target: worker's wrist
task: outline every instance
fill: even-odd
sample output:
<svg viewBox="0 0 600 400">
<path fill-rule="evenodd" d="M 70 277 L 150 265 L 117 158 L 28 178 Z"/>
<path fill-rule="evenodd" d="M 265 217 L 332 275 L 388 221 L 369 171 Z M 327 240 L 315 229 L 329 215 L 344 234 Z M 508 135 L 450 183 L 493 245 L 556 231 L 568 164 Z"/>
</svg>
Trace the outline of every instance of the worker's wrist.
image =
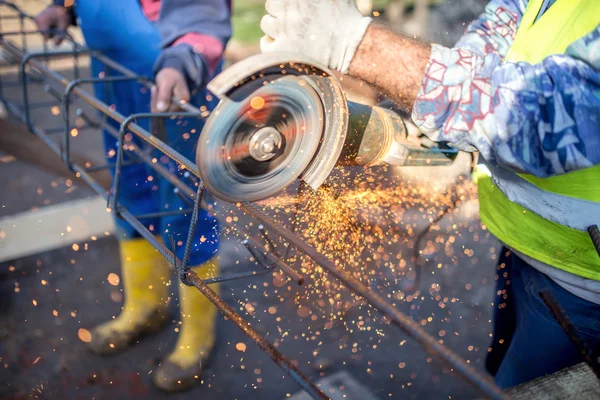
<svg viewBox="0 0 600 400">
<path fill-rule="evenodd" d="M 201 55 L 193 51 L 192 47 L 186 44 L 181 44 L 164 49 L 156 61 L 154 67 L 155 76 L 161 70 L 168 67 L 175 69 L 181 73 L 187 84 L 190 93 L 194 94 L 202 90 L 208 81 L 208 70 Z"/>
<path fill-rule="evenodd" d="M 70 18 L 70 25 L 72 25 L 76 26 L 77 24 L 77 17 L 75 13 L 75 9 L 73 5 L 74 1 L 64 0 L 53 0 L 52 4 L 48 7 L 53 7 L 57 9 L 63 10 Z"/>
</svg>

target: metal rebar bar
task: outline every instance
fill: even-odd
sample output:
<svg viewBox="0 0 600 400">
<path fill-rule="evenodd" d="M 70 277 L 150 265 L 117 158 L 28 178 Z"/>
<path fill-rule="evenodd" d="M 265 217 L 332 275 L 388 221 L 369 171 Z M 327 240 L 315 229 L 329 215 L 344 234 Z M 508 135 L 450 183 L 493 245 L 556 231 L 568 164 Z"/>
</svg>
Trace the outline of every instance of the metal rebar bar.
<svg viewBox="0 0 600 400">
<path fill-rule="evenodd" d="M 30 104 L 29 108 L 32 109 L 46 108 L 51 106 L 56 105 L 56 101 L 51 100 L 49 101 L 44 101 Z"/>
<path fill-rule="evenodd" d="M 600 379 L 600 364 L 597 359 L 593 356 L 593 352 L 588 346 L 585 340 L 582 339 L 576 327 L 566 312 L 562 307 L 556 298 L 550 290 L 546 288 L 540 291 L 540 295 L 546 305 L 551 312 L 553 316 L 560 325 L 574 346 L 582 356 L 587 364 L 592 370 L 598 379 Z"/>
<path fill-rule="evenodd" d="M 41 58 L 68 56 L 73 56 L 75 52 L 73 51 L 58 51 L 51 53 L 43 52 L 29 53 L 23 52 L 19 68 L 19 75 L 22 82 L 22 94 L 24 105 L 24 116 L 27 126 L 30 127 L 31 123 L 29 112 L 29 101 L 28 86 L 29 76 L 27 73 L 27 66 L 35 63 L 34 69 L 39 70 L 41 66 L 44 70 L 49 70 L 45 65 L 36 59 Z M 92 53 L 88 50 L 83 50 L 80 52 L 87 54 Z M 20 52 L 18 48 L 14 48 L 19 52 Z M 5 42 L 3 43 L 7 44 L 9 43 Z"/>
<path fill-rule="evenodd" d="M 600 229 L 597 225 L 593 225 L 588 228 L 588 232 L 596 250 L 600 258 Z"/>
<path fill-rule="evenodd" d="M 205 189 L 201 182 L 199 182 L 196 193 L 193 211 L 188 234 L 184 250 L 184 256 L 182 262 L 180 271 L 181 281 L 187 283 L 183 276 L 188 270 L 188 265 L 191 253 L 193 238 L 195 234 L 199 211 L 205 190 Z"/>
<path fill-rule="evenodd" d="M 110 170 L 115 168 L 115 164 L 102 164 L 104 165 L 99 165 L 88 167 L 85 168 L 86 172 L 95 172 L 105 170 Z M 125 166 L 137 164 L 133 162 L 125 162 L 123 165 Z M 61 128 L 59 129 L 65 129 L 63 128 L 65 127 Z M 60 128 L 55 128 L 58 129 Z"/>
<path fill-rule="evenodd" d="M 61 99 L 63 108 L 63 117 L 65 129 L 63 145 L 64 147 L 64 153 L 61 157 L 68 168 L 71 169 L 70 150 L 70 105 L 71 95 L 74 89 L 83 84 L 93 84 L 100 83 L 105 84 L 117 82 L 132 81 L 138 81 L 149 80 L 145 77 L 136 75 L 134 76 L 110 76 L 102 78 L 78 78 L 71 81 L 67 86 Z"/>
<path fill-rule="evenodd" d="M 253 257 L 259 262 L 267 266 L 273 266 L 279 269 L 299 285 L 303 285 L 305 281 L 305 278 L 294 270 L 281 259 L 265 249 L 261 246 L 251 236 L 247 236 L 242 242 Z M 264 250 L 261 255 L 257 251 L 258 247 Z"/>
<path fill-rule="evenodd" d="M 273 269 L 264 269 L 257 271 L 255 270 L 246 272 L 234 273 L 220 276 L 212 278 L 204 279 L 203 282 L 208 285 L 212 284 L 225 282 L 237 280 L 244 279 L 252 277 L 256 277 L 270 273 Z"/>
<path fill-rule="evenodd" d="M 279 252 L 275 244 L 271 239 L 268 234 L 264 226 L 265 225 L 259 224 L 258 229 L 269 246 L 271 251 L 279 255 Z"/>
<path fill-rule="evenodd" d="M 290 266 L 282 259 L 280 254 L 276 247 L 275 243 L 271 239 L 268 234 L 263 224 L 259 224 L 258 228 L 262 235 L 265 240 L 269 246 L 271 251 L 267 251 L 270 249 L 265 249 L 266 251 L 264 256 L 267 257 L 271 252 L 275 253 L 276 257 L 279 262 L 276 262 L 283 271 L 295 281 L 298 285 L 302 285 L 305 280 L 303 276 L 298 272 Z"/>
<path fill-rule="evenodd" d="M 191 209 L 185 209 L 183 210 L 179 210 L 161 211 L 150 213 L 140 215 L 136 215 L 136 218 L 141 219 L 147 219 L 165 217 L 179 215 L 183 215 L 192 213 L 194 211 Z"/>
</svg>

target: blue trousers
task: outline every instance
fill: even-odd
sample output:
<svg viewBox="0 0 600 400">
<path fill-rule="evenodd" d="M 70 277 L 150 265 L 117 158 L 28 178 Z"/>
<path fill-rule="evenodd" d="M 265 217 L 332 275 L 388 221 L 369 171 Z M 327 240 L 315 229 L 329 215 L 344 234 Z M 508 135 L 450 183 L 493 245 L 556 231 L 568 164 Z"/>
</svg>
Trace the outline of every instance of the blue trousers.
<svg viewBox="0 0 600 400">
<path fill-rule="evenodd" d="M 597 349 L 600 342 L 600 306 L 573 295 L 557 284 L 547 276 L 529 265 L 507 249 L 503 249 L 498 266 L 498 284 L 495 305 L 494 334 L 490 352 L 486 361 L 486 367 L 500 387 L 508 388 L 544 375 L 552 373 L 584 361 L 581 355 L 572 343 L 541 298 L 539 292 L 544 289 L 549 289 L 564 309 L 577 328 L 581 337 L 591 349 Z"/>
<path fill-rule="evenodd" d="M 137 0 L 106 1 L 102 0 L 78 0 L 76 4 L 76 14 L 88 47 L 99 51 L 141 76 L 153 77 L 153 65 L 160 53 L 161 36 L 155 26 L 145 17 Z M 184 202 L 175 192 L 175 188 L 143 163 L 123 166 L 119 194 L 119 203 L 135 216 L 165 211 L 190 210 L 190 205 Z M 123 115 L 150 112 L 150 91 L 134 81 L 97 84 L 94 89 L 97 97 Z M 166 143 L 190 160 L 195 160 L 195 148 L 204 122 L 196 119 L 165 120 Z M 205 210 L 201 210 L 189 262 L 191 266 L 202 264 L 217 252 L 219 243 L 217 219 Z M 176 255 L 182 259 L 191 216 L 190 214 L 145 219 L 140 220 L 150 231 L 163 238 L 164 243 L 169 246 L 169 237 L 173 237 L 177 246 Z M 116 163 L 117 139 L 104 131 L 105 150 L 108 163 Z M 119 240 L 135 239 L 139 234 L 125 221 L 117 219 Z M 181 175 L 176 163 L 157 150 L 152 150 L 150 154 L 173 173 Z M 92 60 L 92 77 L 120 75 L 96 60 Z M 190 102 L 198 107 L 206 106 L 208 110 L 213 110 L 216 100 L 207 100 L 207 92 L 197 94 Z M 149 119 L 141 119 L 136 122 L 143 128 L 150 131 Z M 129 136 L 141 147 L 146 146 L 139 139 Z M 111 120 L 111 125 L 118 130 L 119 124 Z"/>
</svg>

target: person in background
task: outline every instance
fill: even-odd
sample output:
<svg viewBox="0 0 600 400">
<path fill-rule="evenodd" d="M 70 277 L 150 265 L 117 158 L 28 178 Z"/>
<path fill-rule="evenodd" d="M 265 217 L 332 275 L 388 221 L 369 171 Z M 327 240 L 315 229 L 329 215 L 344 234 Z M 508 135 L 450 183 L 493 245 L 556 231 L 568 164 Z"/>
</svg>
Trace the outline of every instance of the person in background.
<svg viewBox="0 0 600 400">
<path fill-rule="evenodd" d="M 363 80 L 383 90 L 404 109 L 412 112 L 412 121 L 433 140 L 446 142 L 464 151 L 479 151 L 484 160 L 478 178 L 481 220 L 505 245 L 498 266 L 498 287 L 493 341 L 486 365 L 499 386 L 506 388 L 584 361 L 540 297 L 540 291 L 549 290 L 566 311 L 589 348 L 598 348 L 600 341 L 600 258 L 587 231 L 600 222 L 600 0 L 492 0 L 478 19 L 472 22 L 454 48 L 422 43 L 395 33 L 359 13 L 354 0 L 268 0 L 261 26 L 265 35 L 261 42 L 262 51 L 284 51 L 301 53 L 323 65 Z"/>
<path fill-rule="evenodd" d="M 134 81 L 96 84 L 95 89 L 98 98 L 126 116 L 136 113 L 175 111 L 178 105 L 171 103 L 172 96 L 211 111 L 216 102 L 205 91 L 206 84 L 221 68 L 223 51 L 231 35 L 230 0 L 125 0 L 113 1 L 91 0 L 67 1 L 56 0 L 35 18 L 40 31 L 63 31 L 75 23 L 81 28 L 88 48 L 101 52 L 141 76 L 154 77 L 156 83 L 150 92 Z M 120 316 L 92 329 L 91 350 L 98 354 L 120 353 L 143 335 L 164 327 L 169 320 L 166 310 L 169 299 L 174 296 L 170 268 L 156 250 L 127 223 L 117 219 L 124 297 L 124 304 Z M 179 284 L 179 299 L 181 320 L 177 342 L 172 352 L 153 372 L 154 383 L 163 390 L 170 391 L 189 388 L 199 378 L 203 364 L 211 352 L 215 339 L 216 308 L 196 289 Z M 189 209 L 189 205 L 180 198 L 169 183 L 162 179 L 155 179 L 150 169 L 143 164 L 129 164 L 123 168 L 119 202 L 134 215 Z M 218 273 L 219 267 L 217 253 L 219 242 L 217 219 L 205 210 L 201 210 L 189 263 L 202 279 Z M 203 124 L 196 120 L 166 120 L 164 141 L 191 160 Z M 190 217 L 182 214 L 142 220 L 143 224 L 169 245 L 170 236 L 175 239 L 177 256 L 182 260 Z M 116 138 L 104 132 L 107 162 L 115 164 L 117 147 Z M 96 60 L 92 58 L 91 71 L 93 77 L 117 75 L 115 71 L 108 70 Z M 172 172 L 181 174 L 176 164 L 157 152 L 156 159 Z M 149 120 L 139 120 L 138 124 L 149 131 Z M 62 37 L 57 35 L 52 38 L 59 45 Z"/>
</svg>

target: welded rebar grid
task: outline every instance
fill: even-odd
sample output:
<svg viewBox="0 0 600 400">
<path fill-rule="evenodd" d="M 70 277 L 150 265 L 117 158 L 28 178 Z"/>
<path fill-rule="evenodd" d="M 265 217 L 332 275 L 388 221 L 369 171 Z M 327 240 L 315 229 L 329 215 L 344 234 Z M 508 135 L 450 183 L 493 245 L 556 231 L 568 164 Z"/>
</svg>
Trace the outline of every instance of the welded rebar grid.
<svg viewBox="0 0 600 400">
<path fill-rule="evenodd" d="M 113 80 L 134 80 L 149 88 L 152 83 L 145 77 L 141 77 L 102 54 L 91 51 L 78 44 L 67 34 L 64 38 L 72 45 L 72 51 L 28 53 L 26 36 L 40 32 L 25 31 L 24 19 L 32 19 L 13 5 L 0 0 L 0 6 L 7 6 L 15 11 L 21 20 L 19 32 L 11 32 L 9 36 L 21 36 L 21 48 L 5 34 L 0 33 L 0 46 L 19 62 L 23 99 L 22 107 L 9 101 L 3 96 L 3 88 L 0 82 L 0 100 L 55 152 L 62 157 L 64 162 L 100 195 L 109 201 L 114 212 L 129 223 L 161 253 L 180 273 L 183 282 L 197 288 L 230 320 L 265 352 L 308 393 L 314 398 L 328 398 L 292 362 L 283 355 L 209 287 L 208 283 L 226 281 L 218 277 L 204 281 L 188 268 L 186 260 L 178 260 L 174 253 L 165 247 L 139 220 L 146 216 L 134 216 L 118 202 L 119 176 L 124 163 L 123 156 L 125 150 L 133 155 L 136 160 L 147 164 L 176 187 L 181 195 L 187 197 L 196 211 L 199 207 L 201 182 L 195 164 L 170 147 L 160 139 L 135 123 L 138 118 L 160 119 L 187 116 L 201 117 L 200 110 L 178 99 L 173 99 L 183 109 L 184 113 L 143 114 L 126 117 L 84 90 L 79 86 L 91 83 L 109 83 Z M 96 121 L 78 109 L 78 114 L 90 125 L 105 129 L 119 140 L 115 179 L 110 194 L 91 177 L 87 169 L 73 162 L 70 157 L 69 133 L 69 121 L 65 116 L 64 139 L 61 146 L 57 145 L 45 130 L 32 124 L 29 111 L 34 105 L 28 100 L 27 87 L 30 78 L 29 69 L 42 76 L 48 85 L 47 93 L 59 95 L 67 118 L 71 99 L 76 98 L 86 102 L 105 117 L 121 124 L 120 132 L 111 131 L 106 121 Z M 493 382 L 490 377 L 476 370 L 457 355 L 423 330 L 419 325 L 351 275 L 308 244 L 295 233 L 281 225 L 252 204 L 237 204 L 239 209 L 255 219 L 287 242 L 288 249 L 292 247 L 306 255 L 350 289 L 363 298 L 425 348 L 428 352 L 448 365 L 461 376 L 491 398 L 502 399 L 508 397 Z M 76 58 L 84 55 L 96 59 L 112 70 L 122 74 L 123 78 L 78 79 L 70 80 L 45 65 L 43 59 L 71 57 Z M 240 235 L 258 264 L 265 263 L 263 270 L 235 274 L 230 277 L 236 279 L 261 274 L 273 267 L 280 269 L 300 285 L 304 279 L 273 251 L 274 247 L 263 228 L 263 236 L 266 246 L 259 243 L 247 232 Z M 130 132 L 180 165 L 197 178 L 197 192 L 175 175 L 156 163 L 136 145 L 124 142 L 125 132 Z M 194 230 L 196 220 L 192 221 L 186 247 Z M 190 210 L 181 210 L 187 215 Z"/>
<path fill-rule="evenodd" d="M 14 115 L 27 125 L 30 130 L 39 137 L 75 172 L 96 192 L 109 201 L 110 199 L 105 189 L 95 182 L 86 169 L 70 160 L 69 141 L 70 134 L 69 115 L 72 94 L 87 102 L 106 116 L 123 124 L 125 128 L 133 121 L 111 110 L 108 106 L 79 88 L 81 84 L 98 83 L 107 83 L 126 80 L 152 83 L 146 78 L 137 76 L 117 63 L 97 53 L 88 51 L 75 43 L 71 37 L 65 38 L 73 43 L 74 51 L 27 53 L 24 42 L 21 48 L 6 39 L 6 34 L 0 33 L 0 46 L 12 56 L 20 62 L 20 74 L 23 102 L 22 107 L 5 99 L 2 85 L 0 83 L 0 99 Z M 324 399 L 329 398 L 321 391 L 287 358 L 274 347 L 220 297 L 208 287 L 208 284 L 260 275 L 271 270 L 246 272 L 202 280 L 192 271 L 186 268 L 187 260 L 180 261 L 154 237 L 139 220 L 160 214 L 134 216 L 118 203 L 111 200 L 111 204 L 120 217 L 126 220 L 164 256 L 171 264 L 179 269 L 183 281 L 194 286 L 201 292 L 230 320 L 264 351 L 313 398 Z M 28 67 L 43 75 L 49 81 L 46 92 L 60 96 L 65 114 L 65 127 L 59 131 L 64 133 L 63 147 L 59 147 L 44 129 L 33 125 L 28 111 L 36 106 L 29 101 L 28 86 L 30 75 L 27 71 Z M 123 77 L 94 78 L 69 80 L 56 72 L 48 69 L 39 59 L 61 58 L 84 54 L 96 58 L 108 67 L 124 73 Z M 200 197 L 194 195 L 190 187 L 163 167 L 155 163 L 140 149 L 127 145 L 159 174 L 177 187 L 190 197 L 195 198 L 194 203 L 196 212 L 199 205 Z M 138 126 L 139 133 L 151 141 L 155 138 L 159 143 L 154 147 L 168 149 L 168 146 Z M 179 113 L 167 113 L 158 116 L 152 115 L 147 116 L 153 118 L 170 118 Z M 41 33 L 32 31 L 25 34 L 23 23 L 21 32 L 11 33 L 11 36 Z M 99 127 L 104 128 L 111 127 L 102 121 L 95 123 Z M 116 170 L 119 175 L 123 162 L 117 162 Z M 18 10 L 20 19 L 31 18 Z M 79 116 L 84 116 L 88 122 L 93 120 L 81 111 Z M 119 134 L 109 129 L 109 133 L 119 139 Z M 198 109 L 191 109 L 196 117 L 201 113 Z M 65 88 L 64 95 L 59 95 L 61 86 Z M 278 259 L 278 267 L 286 264 Z M 260 244 L 254 241 L 254 246 L 260 248 Z M 0 6 L 8 4 L 4 2 L 0 2 Z M 174 98 L 181 105 L 185 104 Z M 180 212 L 187 213 L 187 209 Z M 11 8 L 16 9 L 12 4 Z"/>
</svg>

